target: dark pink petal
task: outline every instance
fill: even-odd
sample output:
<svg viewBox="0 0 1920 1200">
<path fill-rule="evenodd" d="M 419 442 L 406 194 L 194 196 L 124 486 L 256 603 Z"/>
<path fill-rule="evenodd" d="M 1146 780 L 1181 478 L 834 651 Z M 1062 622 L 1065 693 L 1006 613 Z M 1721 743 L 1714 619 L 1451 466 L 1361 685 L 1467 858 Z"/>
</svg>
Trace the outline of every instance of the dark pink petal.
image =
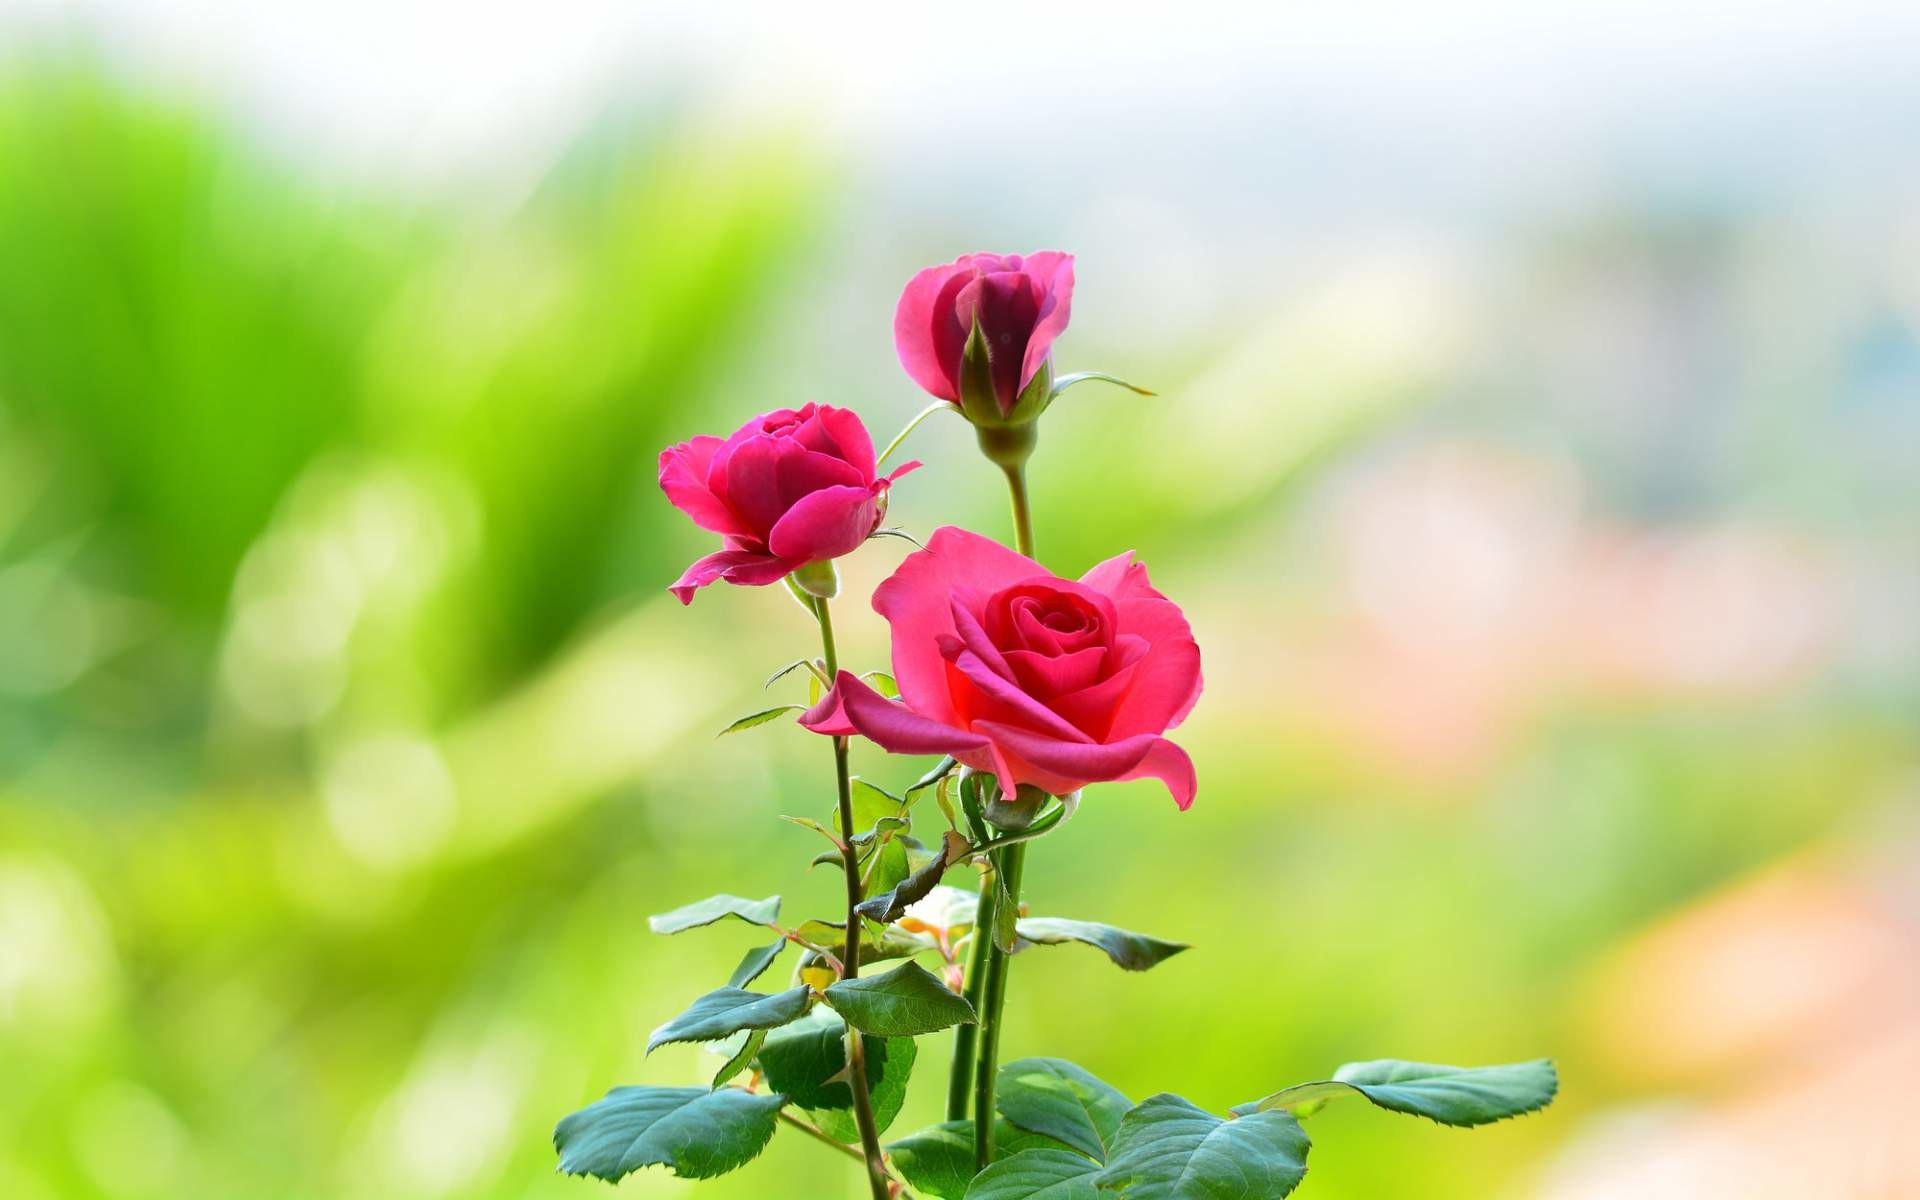
<svg viewBox="0 0 1920 1200">
<path fill-rule="evenodd" d="M 952 661 L 953 667 L 961 673 L 987 703 L 977 707 L 970 706 L 974 712 L 995 722 L 1009 722 L 1027 726 L 1048 737 L 1080 742 L 1091 741 L 1086 735 L 989 667 L 970 651 L 962 650 Z"/>
<path fill-rule="evenodd" d="M 1041 251 L 1027 257 L 1023 265 L 1025 271 L 1040 286 L 1041 296 L 1038 314 L 1024 349 L 1018 387 L 1024 389 L 1048 357 L 1052 343 L 1068 326 L 1074 279 L 1074 261 L 1071 255 L 1053 251 Z"/>
<path fill-rule="evenodd" d="M 1045 655 L 1029 650 L 1006 651 L 1004 658 L 1016 681 L 1031 695 L 1044 701 L 1079 692 L 1098 683 L 1109 658 L 1109 651 L 1104 646 L 1092 646 L 1063 655 Z"/>
<path fill-rule="evenodd" d="M 862 735 L 889 752 L 907 754 L 956 754 L 984 750 L 988 739 L 917 715 L 903 705 L 887 700 L 844 669 L 837 674 L 834 686 L 824 698 L 800 717 L 799 723 L 814 732 L 832 736 Z"/>
<path fill-rule="evenodd" d="M 1153 588 L 1148 579 L 1147 567 L 1135 561 L 1135 552 L 1130 550 L 1097 565 L 1082 575 L 1080 582 L 1108 596 L 1115 601 L 1137 598 L 1167 599 Z"/>
<path fill-rule="evenodd" d="M 869 536 L 878 520 L 877 503 L 870 486 L 831 486 L 806 495 L 791 507 L 773 527 L 768 536 L 768 548 L 775 555 L 792 561 L 807 562 L 835 558 L 852 552 Z"/>
<path fill-rule="evenodd" d="M 920 460 L 910 460 L 877 482 L 883 486 L 889 486 L 898 479 L 924 466 Z"/>
<path fill-rule="evenodd" d="M 1133 687 L 1137 664 L 1126 664 L 1115 669 L 1105 678 L 1081 690 L 1055 697 L 1049 703 L 1051 708 L 1097 741 L 1106 741 L 1112 738 L 1115 717 Z"/>
<path fill-rule="evenodd" d="M 953 596 L 987 596 L 1009 583 L 1044 573 L 1038 564 L 986 538 L 950 526 L 934 531 L 926 549 L 912 554 L 874 591 L 872 607 L 891 624 L 893 671 L 904 701 L 917 711 L 940 721 L 954 715 L 946 686 L 947 666 L 937 647 L 938 636 L 956 634 L 950 608 Z"/>
<path fill-rule="evenodd" d="M 972 274 L 961 262 L 923 269 L 908 282 L 895 311 L 894 332 L 896 352 L 903 367 L 919 386 L 939 399 L 958 402 L 957 366 L 967 334 L 954 315 L 952 297 Z"/>
<path fill-rule="evenodd" d="M 788 439 L 757 437 L 723 449 L 715 458 L 715 467 L 725 471 L 719 492 L 752 534 L 763 539 L 788 507 L 781 492 L 780 465 L 784 458 L 805 456 L 808 452 Z"/>
<path fill-rule="evenodd" d="M 1167 787 L 1180 811 L 1185 811 L 1191 807 L 1197 792 L 1197 776 L 1191 759 L 1183 749 L 1168 739 L 1156 738 L 1146 756 L 1121 779 L 1127 780 L 1150 777 L 1160 779 Z"/>
<path fill-rule="evenodd" d="M 1119 622 L 1127 637 L 1144 638 L 1151 647 L 1140 663 L 1134 688 L 1116 716 L 1113 736 L 1162 731 L 1176 727 L 1198 701 L 1202 687 L 1200 652 L 1189 625 L 1178 606 L 1156 594 L 1152 599 L 1139 594 L 1118 604 Z"/>
<path fill-rule="evenodd" d="M 797 442 L 788 441 L 778 453 L 775 468 L 779 496 L 784 506 L 789 506 L 811 493 L 830 487 L 851 486 L 866 490 L 873 480 L 870 473 L 864 475 L 844 460 L 822 453 L 804 449 Z"/>
<path fill-rule="evenodd" d="M 954 301 L 959 324 L 970 331 L 977 318 L 987 345 L 991 375 L 997 401 L 1003 413 L 1010 411 L 1021 384 L 1022 367 L 1030 337 L 1039 315 L 1039 298 L 1028 276 L 1016 271 L 1003 271 L 979 276 L 959 290 Z"/>
<path fill-rule="evenodd" d="M 744 586 L 759 586 L 779 581 L 800 565 L 768 554 L 747 550 L 729 549 L 715 552 L 695 561 L 669 589 L 685 604 L 690 604 L 695 591 L 719 579 Z"/>
<path fill-rule="evenodd" d="M 829 436 L 835 448 L 834 453 L 860 473 L 862 482 L 872 482 L 875 472 L 875 453 L 870 434 L 857 414 L 850 410 L 821 404 L 815 416 L 814 423 Z"/>
<path fill-rule="evenodd" d="M 724 536 L 746 532 L 737 518 L 721 498 L 713 494 L 706 484 L 707 471 L 715 453 L 723 444 L 717 437 L 701 436 L 662 451 L 659 457 L 659 484 L 671 503 L 690 517 L 699 527 Z"/>
<path fill-rule="evenodd" d="M 999 723 L 979 722 L 975 729 L 1026 763 L 1060 779 L 1082 784 L 1154 776 L 1165 781 L 1181 809 L 1190 806 L 1196 788 L 1190 759 L 1175 745 L 1156 735 L 1142 735 L 1104 744 L 1075 743 L 1050 739 Z"/>
<path fill-rule="evenodd" d="M 949 607 L 953 630 L 961 647 L 971 651 L 991 669 L 1005 678 L 1013 679 L 1013 671 L 1001 652 L 973 614 L 958 597 L 951 599 Z M 951 659 L 954 655 L 943 645 L 942 656 Z"/>
</svg>

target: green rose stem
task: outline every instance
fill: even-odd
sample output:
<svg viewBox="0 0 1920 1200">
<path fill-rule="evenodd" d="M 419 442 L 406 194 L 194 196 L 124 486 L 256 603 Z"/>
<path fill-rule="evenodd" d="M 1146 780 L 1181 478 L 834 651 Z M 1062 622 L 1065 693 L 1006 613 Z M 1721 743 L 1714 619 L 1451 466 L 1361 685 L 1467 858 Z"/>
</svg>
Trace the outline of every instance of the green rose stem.
<svg viewBox="0 0 1920 1200">
<path fill-rule="evenodd" d="M 968 971 L 967 994 L 979 1017 L 977 1060 L 972 1040 L 956 1038 L 954 1071 L 963 1079 L 967 1065 L 973 1066 L 974 1143 L 977 1169 L 983 1169 L 993 1161 L 993 1122 L 999 1038 L 1010 957 L 993 943 L 996 895 L 995 876 L 1003 881 L 1006 903 L 1018 905 L 1026 846 L 1018 843 L 990 855 L 992 869 L 982 880 L 974 930 L 974 945 Z M 1030 558 L 1035 555 L 1032 515 L 1024 468 L 1036 441 L 1037 427 L 1031 423 L 1011 428 L 975 427 L 982 451 L 1004 471 L 1009 491 L 1017 552 Z M 953 1094 L 950 1089 L 949 1117 L 953 1119 Z"/>
<path fill-rule="evenodd" d="M 832 738 L 838 794 L 838 810 L 847 897 L 846 935 L 842 957 L 842 980 L 858 978 L 861 917 L 857 909 L 864 898 L 854 837 L 847 737 Z M 871 1104 L 861 1033 L 848 1023 L 846 1040 L 847 1078 L 874 1200 L 890 1200 L 889 1177 Z M 820 627 L 827 678 L 837 678 L 838 659 L 828 599 L 797 586 L 793 590 L 813 612 Z"/>
</svg>

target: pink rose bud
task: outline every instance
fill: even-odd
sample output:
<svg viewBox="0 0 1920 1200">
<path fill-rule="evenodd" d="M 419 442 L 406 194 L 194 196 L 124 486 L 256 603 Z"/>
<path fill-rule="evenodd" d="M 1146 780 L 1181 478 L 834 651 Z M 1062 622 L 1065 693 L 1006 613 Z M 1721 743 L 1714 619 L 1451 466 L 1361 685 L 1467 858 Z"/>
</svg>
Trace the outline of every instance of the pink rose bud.
<svg viewBox="0 0 1920 1200">
<path fill-rule="evenodd" d="M 659 484 L 671 502 L 702 528 L 724 537 L 724 548 L 693 563 L 670 589 L 686 605 L 698 589 L 720 579 L 738 585 L 765 585 L 851 552 L 876 530 L 883 516 L 891 482 L 922 464 L 910 461 L 887 476 L 877 477 L 873 443 L 859 417 L 849 410 L 810 403 L 799 410 L 781 409 L 752 419 L 725 440 L 705 435 L 664 450 L 659 457 Z"/>
<path fill-rule="evenodd" d="M 1200 652 L 1180 608 L 1151 586 L 1145 569 L 1127 553 L 1098 565 L 1074 582 L 1055 577 L 1037 563 L 984 537 L 945 526 L 876 590 L 872 606 L 890 623 L 898 703 L 887 700 L 850 673 L 841 671 L 830 694 L 800 719 L 811 731 L 839 737 L 857 733 L 895 753 L 950 754 L 972 769 L 996 775 L 1004 796 L 1019 796 L 1022 784 L 1062 796 L 1091 783 L 1152 776 L 1163 781 L 1182 810 L 1191 804 L 1197 787 L 1191 759 L 1163 734 L 1183 721 L 1202 691 Z"/>
<path fill-rule="evenodd" d="M 1027 255 L 968 254 L 950 264 L 923 269 L 907 284 L 897 307 L 894 324 L 896 351 L 909 376 L 935 397 L 954 403 L 978 428 L 1025 426 L 1040 415 L 1052 397 L 1051 345 L 1068 324 L 1074 279 L 1074 257 L 1054 250 Z"/>
</svg>

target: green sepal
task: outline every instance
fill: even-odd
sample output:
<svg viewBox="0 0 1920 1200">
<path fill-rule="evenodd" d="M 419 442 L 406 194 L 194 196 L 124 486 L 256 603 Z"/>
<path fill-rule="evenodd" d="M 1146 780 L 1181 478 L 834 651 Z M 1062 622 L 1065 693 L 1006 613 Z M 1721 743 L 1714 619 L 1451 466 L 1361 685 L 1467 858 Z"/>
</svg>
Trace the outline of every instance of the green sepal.
<svg viewBox="0 0 1920 1200">
<path fill-rule="evenodd" d="M 1043 361 L 1039 368 L 1016 397 L 1014 404 L 1006 418 L 1006 423 L 1010 425 L 1025 425 L 1037 420 L 1050 404 L 1057 393 L 1050 357 Z"/>
<path fill-rule="evenodd" d="M 961 356 L 958 375 L 959 407 L 964 416 L 976 426 L 998 426 L 1006 423 L 1000 410 L 991 367 L 991 348 L 976 313 Z"/>
<path fill-rule="evenodd" d="M 977 1015 L 968 1000 L 948 989 L 942 981 L 910 959 L 886 973 L 839 982 L 825 989 L 825 998 L 849 1023 L 867 1033 L 890 1037 L 916 1036 L 975 1021 Z"/>
<path fill-rule="evenodd" d="M 734 1170 L 755 1158 L 771 1139 L 778 1113 L 787 1098 L 777 1093 L 755 1094 L 739 1089 L 621 1087 L 612 1089 L 605 1098 L 560 1120 L 552 1137 L 564 1174 L 589 1175 L 614 1183 L 642 1166 L 663 1165 L 682 1178 L 706 1179 Z"/>
<path fill-rule="evenodd" d="M 744 988 L 767 970 L 778 958 L 789 943 L 784 937 L 766 946 L 749 950 L 729 978 L 728 987 Z"/>
<path fill-rule="evenodd" d="M 997 1159 L 972 1180 L 964 1194 L 964 1200 L 1101 1200 L 1096 1180 L 1104 1172 L 1101 1164 L 1069 1150 L 1033 1149 Z"/>
<path fill-rule="evenodd" d="M 956 1119 L 923 1129 L 886 1146 L 888 1157 L 901 1177 L 918 1192 L 943 1200 L 963 1200 L 971 1180 L 976 1176 L 973 1121 Z M 1037 1149 L 1060 1151 L 1064 1149 L 1057 1141 L 1013 1127 L 1003 1119 L 995 1119 L 994 1138 L 996 1153 L 1011 1155 Z"/>
<path fill-rule="evenodd" d="M 763 710 L 738 718 L 721 730 L 716 736 L 724 736 L 756 727 L 771 722 L 788 713 L 805 711 L 805 706 L 794 704 L 786 704 Z"/>
<path fill-rule="evenodd" d="M 805 1013 L 811 999 L 811 989 L 801 986 L 771 995 L 730 987 L 718 989 L 699 998 L 685 1011 L 654 1030 L 647 1044 L 647 1053 L 664 1044 L 715 1040 L 745 1029 L 768 1029 L 787 1024 Z"/>
<path fill-rule="evenodd" d="M 665 913 L 650 916 L 648 921 L 651 931 L 657 934 L 669 935 L 713 924 L 729 916 L 754 925 L 769 925 L 778 919 L 782 898 L 777 895 L 756 901 L 729 894 L 718 894 Z"/>
<path fill-rule="evenodd" d="M 1016 927 L 1019 939 L 1025 944 L 1048 945 L 1076 942 L 1094 946 L 1104 951 L 1115 965 L 1129 971 L 1144 971 L 1192 947 L 1187 944 L 1170 942 L 1104 924 L 1060 918 L 1019 918 Z"/>
<path fill-rule="evenodd" d="M 807 1018 L 770 1033 L 758 1056 L 769 1087 L 788 1096 L 789 1102 L 807 1111 L 818 1128 L 836 1140 L 853 1144 L 860 1136 L 852 1111 L 852 1092 L 846 1081 L 846 1024 L 834 1014 L 817 1010 Z M 870 1100 L 878 1130 L 885 1132 L 902 1108 L 918 1049 L 911 1038 L 885 1038 L 862 1034 Z"/>
<path fill-rule="evenodd" d="M 1111 1157 L 1097 1181 L 1101 1190 L 1119 1192 L 1129 1200 L 1202 1200 L 1214 1197 L 1231 1197 L 1235 1200 L 1280 1200 L 1292 1192 L 1304 1177 L 1310 1142 L 1302 1127 L 1285 1112 L 1269 1111 L 1228 1120 L 1204 1111 L 1178 1096 L 1162 1092 L 1127 1112 L 1115 1137 Z"/>
<path fill-rule="evenodd" d="M 1537 1111 L 1550 1103 L 1558 1092 L 1558 1076 L 1551 1059 L 1473 1068 L 1384 1060 L 1345 1064 L 1329 1080 L 1293 1086 L 1230 1110 L 1241 1116 L 1264 1111 L 1285 1110 L 1297 1116 L 1308 1116 L 1332 1099 L 1356 1094 L 1386 1110 L 1428 1118 L 1445 1126 L 1472 1127 Z"/>
<path fill-rule="evenodd" d="M 911 797 L 914 793 L 936 785 L 954 771 L 958 764 L 957 760 L 951 756 L 945 756 L 932 768 L 906 789 L 906 796 Z"/>
<path fill-rule="evenodd" d="M 1123 1118 L 1133 1106 L 1131 1100 L 1116 1089 L 1075 1064 L 1062 1059 L 1034 1057 L 1016 1060 L 1000 1067 L 995 1083 L 997 1111 L 1009 1122 L 1022 1129 L 1045 1136 L 1097 1160 L 1106 1161 Z"/>
<path fill-rule="evenodd" d="M 1079 383 L 1094 380 L 1114 384 L 1144 396 L 1156 396 L 1158 393 L 1127 381 L 1114 375 L 1095 371 L 1074 372 L 1060 377 L 1050 385 L 1050 399 L 1056 398 L 1065 391 Z"/>
</svg>

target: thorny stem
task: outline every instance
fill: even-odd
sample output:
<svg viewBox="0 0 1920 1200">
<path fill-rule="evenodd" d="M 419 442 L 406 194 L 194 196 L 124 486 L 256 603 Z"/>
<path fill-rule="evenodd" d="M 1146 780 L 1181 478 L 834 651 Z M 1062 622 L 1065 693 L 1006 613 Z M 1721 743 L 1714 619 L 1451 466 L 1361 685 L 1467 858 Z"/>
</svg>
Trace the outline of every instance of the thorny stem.
<svg viewBox="0 0 1920 1200">
<path fill-rule="evenodd" d="M 842 979 L 851 980 L 858 977 L 861 918 L 857 908 L 864 898 L 857 851 L 851 842 L 854 836 L 848 746 L 846 737 L 832 738 L 847 899 L 846 937 L 842 957 Z M 873 1199 L 889 1200 L 891 1190 L 870 1097 L 862 1036 L 849 1022 L 846 1033 L 847 1076 Z M 827 677 L 837 678 L 838 658 L 828 601 L 813 596 L 811 606 L 820 627 Z"/>
</svg>

